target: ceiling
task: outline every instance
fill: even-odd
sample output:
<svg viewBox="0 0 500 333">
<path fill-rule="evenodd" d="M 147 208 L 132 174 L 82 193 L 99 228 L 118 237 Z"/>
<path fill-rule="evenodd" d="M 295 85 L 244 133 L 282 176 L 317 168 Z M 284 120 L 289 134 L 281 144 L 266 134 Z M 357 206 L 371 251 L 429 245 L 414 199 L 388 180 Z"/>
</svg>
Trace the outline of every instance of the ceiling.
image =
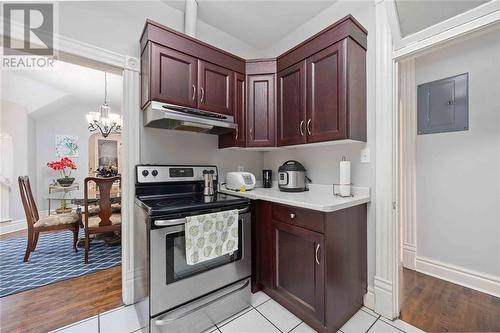
<svg viewBox="0 0 500 333">
<path fill-rule="evenodd" d="M 99 106 L 104 100 L 104 71 L 61 61 L 56 61 L 53 69 L 31 70 L 2 70 L 2 99 L 22 106 L 26 108 L 31 117 L 38 118 L 65 107 L 69 109 L 76 104 L 80 105 L 88 105 L 89 111 L 97 111 Z M 115 74 L 107 73 L 108 89 L 108 103 L 111 107 L 113 113 L 121 113 L 122 83 L 122 76 Z"/>
<path fill-rule="evenodd" d="M 399 18 L 399 22 L 402 36 L 404 37 L 422 30 L 445 20 L 490 1 L 488 0 L 462 0 L 458 1 L 444 0 L 430 0 L 426 1 L 418 0 L 395 0 Z"/>
<path fill-rule="evenodd" d="M 296 28 L 303 24 L 337 1 L 335 0 L 308 0 L 280 1 L 251 1 L 197 0 L 198 6 L 198 19 L 235 37 L 259 50 L 265 49 L 288 34 Z M 185 0 L 163 0 L 167 5 L 184 12 L 185 6 Z"/>
</svg>

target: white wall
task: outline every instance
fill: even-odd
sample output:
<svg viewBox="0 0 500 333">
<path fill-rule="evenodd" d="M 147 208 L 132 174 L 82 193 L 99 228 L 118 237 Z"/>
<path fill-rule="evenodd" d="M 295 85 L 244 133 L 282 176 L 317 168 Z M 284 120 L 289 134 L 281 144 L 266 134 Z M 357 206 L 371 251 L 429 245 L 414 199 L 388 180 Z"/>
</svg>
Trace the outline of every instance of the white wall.
<svg viewBox="0 0 500 333">
<path fill-rule="evenodd" d="M 436 51 L 416 59 L 416 83 L 419 84 L 467 72 L 469 73 L 469 130 L 465 131 L 417 136 L 417 179 L 417 255 L 462 267 L 467 269 L 500 277 L 500 73 L 500 34 L 498 30 Z"/>
<path fill-rule="evenodd" d="M 179 31 L 184 32 L 184 13 L 159 1 L 65 1 L 59 3 L 59 34 L 84 42 L 126 55 L 139 57 L 139 42 L 146 19 L 151 19 Z M 197 29 L 197 38 L 240 56 L 251 58 L 258 56 L 259 52 L 250 46 L 227 33 L 198 20 Z"/>
<path fill-rule="evenodd" d="M 33 168 L 28 166 L 34 162 L 33 150 L 30 146 L 34 144 L 34 128 L 32 120 L 29 118 L 27 110 L 22 106 L 3 100 L 1 102 L 1 132 L 9 134 L 12 138 L 13 150 L 13 169 L 11 183 L 11 188 L 9 194 L 9 202 L 10 218 L 14 221 L 26 219 L 19 191 L 17 177 L 20 176 L 28 175 L 33 183 L 32 187 L 36 187 L 36 175 Z M 0 158 L 5 158 L 3 155 Z"/>
<path fill-rule="evenodd" d="M 49 184 L 53 183 L 54 180 L 60 177 L 60 173 L 46 167 L 47 162 L 58 160 L 62 157 L 55 156 L 55 135 L 71 135 L 78 136 L 79 140 L 79 157 L 70 157 L 77 164 L 77 170 L 72 171 L 72 175 L 79 184 L 81 189 L 83 189 L 83 179 L 89 175 L 88 165 L 89 167 L 89 138 L 94 132 L 89 131 L 87 122 L 85 116 L 88 112 L 96 110 L 99 105 L 100 101 L 81 101 L 73 100 L 71 104 L 66 104 L 51 111 L 51 113 L 35 120 L 36 136 L 36 159 L 32 164 L 36 170 L 36 199 L 39 211 L 48 209 L 48 203 L 46 199 Z M 112 113 L 120 113 L 120 105 L 110 104 Z M 51 209 L 56 209 L 60 203 L 54 200 L 51 204 Z"/>
<path fill-rule="evenodd" d="M 229 149 L 217 149 L 217 136 L 213 135 L 152 128 L 146 128 L 141 125 L 141 163 L 154 164 L 210 164 L 217 165 L 221 180 L 225 181 L 225 176 L 228 171 L 236 171 L 238 166 L 244 166 L 245 170 L 254 173 L 258 179 L 262 179 L 263 159 L 263 153 Z"/>
<path fill-rule="evenodd" d="M 373 280 L 375 273 L 375 207 L 374 203 L 375 169 L 375 9 L 373 1 L 339 1 L 309 21 L 304 24 L 276 43 L 269 49 L 265 51 L 268 56 L 276 56 L 301 42 L 346 15 L 351 14 L 368 30 L 367 73 L 367 143 L 344 144 L 325 147 L 307 147 L 281 151 L 264 152 L 264 167 L 273 170 L 273 177 L 276 177 L 277 169 L 285 160 L 294 159 L 304 164 L 313 183 L 331 184 L 339 182 L 339 161 L 344 154 L 351 162 L 352 181 L 357 186 L 371 186 L 372 203 L 368 205 L 368 280 L 369 286 L 373 286 Z M 360 150 L 366 146 L 371 151 L 371 164 L 359 164 Z"/>
</svg>

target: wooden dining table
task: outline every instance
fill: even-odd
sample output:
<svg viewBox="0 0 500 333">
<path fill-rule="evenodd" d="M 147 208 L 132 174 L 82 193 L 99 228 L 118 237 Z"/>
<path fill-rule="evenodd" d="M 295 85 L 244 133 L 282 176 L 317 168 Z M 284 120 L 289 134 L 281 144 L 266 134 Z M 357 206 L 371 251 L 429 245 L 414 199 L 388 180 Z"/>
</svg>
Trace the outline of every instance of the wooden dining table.
<svg viewBox="0 0 500 333">
<path fill-rule="evenodd" d="M 84 192 L 82 188 L 77 190 L 75 190 L 68 192 L 58 192 L 48 193 L 44 199 L 51 200 L 57 200 L 64 201 L 64 200 L 68 201 L 72 204 L 77 206 L 77 208 L 84 206 L 85 202 Z M 100 196 L 98 192 L 88 193 L 87 200 L 89 204 L 96 204 L 100 201 Z M 111 203 L 120 203 L 122 194 L 120 189 L 120 191 L 112 191 L 110 194 L 110 199 Z"/>
<path fill-rule="evenodd" d="M 76 206 L 76 210 L 81 210 L 85 203 L 85 198 L 83 189 L 79 189 L 68 192 L 53 192 L 46 195 L 45 199 L 52 200 L 69 201 L 72 205 Z M 103 234 L 96 236 L 96 239 L 102 239 L 109 245 L 114 245 L 120 242 L 120 240 L 115 234 L 111 235 Z M 87 197 L 87 201 L 89 205 L 95 205 L 99 204 L 100 196 L 98 192 L 90 192 Z M 117 191 L 112 191 L 110 194 L 110 200 L 109 198 L 111 204 L 117 203 L 121 203 L 121 196 L 122 194 L 121 189 Z M 79 238 L 77 245 L 79 247 L 84 247 L 84 238 Z M 83 228 L 83 225 L 80 226 Z"/>
</svg>

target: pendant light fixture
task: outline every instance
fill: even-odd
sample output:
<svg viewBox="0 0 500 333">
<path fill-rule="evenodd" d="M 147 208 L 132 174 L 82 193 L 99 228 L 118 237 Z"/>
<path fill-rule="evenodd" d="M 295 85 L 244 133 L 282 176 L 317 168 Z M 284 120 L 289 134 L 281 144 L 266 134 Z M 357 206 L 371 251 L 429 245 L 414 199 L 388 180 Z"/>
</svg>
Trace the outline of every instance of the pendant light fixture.
<svg viewBox="0 0 500 333">
<path fill-rule="evenodd" d="M 108 137 L 110 133 L 120 133 L 122 126 L 122 118 L 120 114 L 115 114 L 111 113 L 111 109 L 107 103 L 107 75 L 105 71 L 105 85 L 104 102 L 99 108 L 99 112 L 89 112 L 86 116 L 88 124 L 88 129 L 92 132 L 99 130 L 104 138 Z"/>
</svg>

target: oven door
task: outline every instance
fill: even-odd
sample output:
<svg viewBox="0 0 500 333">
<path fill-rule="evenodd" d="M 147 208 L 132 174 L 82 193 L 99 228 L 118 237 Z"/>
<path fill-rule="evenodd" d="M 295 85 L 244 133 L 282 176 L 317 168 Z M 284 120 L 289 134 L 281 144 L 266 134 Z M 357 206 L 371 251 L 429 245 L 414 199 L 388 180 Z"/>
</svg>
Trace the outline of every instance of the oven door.
<svg viewBox="0 0 500 333">
<path fill-rule="evenodd" d="M 185 254 L 185 225 L 182 221 L 178 223 L 167 219 L 152 221 L 156 225 L 168 225 L 160 228 L 151 229 L 150 246 L 150 294 L 151 316 L 155 316 L 161 313 L 176 307 L 247 277 L 251 276 L 251 218 L 249 208 L 245 208 L 239 212 L 239 247 L 237 251 L 214 259 L 193 265 L 187 265 Z"/>
</svg>

